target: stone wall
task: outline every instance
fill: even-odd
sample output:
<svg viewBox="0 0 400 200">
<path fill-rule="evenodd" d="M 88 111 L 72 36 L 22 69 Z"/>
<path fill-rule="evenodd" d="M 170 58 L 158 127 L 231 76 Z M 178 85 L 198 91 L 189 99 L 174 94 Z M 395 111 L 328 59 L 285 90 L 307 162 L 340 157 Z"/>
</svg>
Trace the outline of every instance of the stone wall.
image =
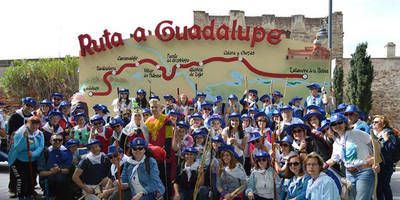
<svg viewBox="0 0 400 200">
<path fill-rule="evenodd" d="M 231 26 L 233 20 L 237 20 L 239 26 L 262 26 L 266 31 L 275 28 L 282 29 L 288 32 L 287 37 L 294 40 L 298 40 L 312 43 L 315 38 L 316 34 L 320 29 L 323 24 L 327 21 L 327 17 L 315 18 L 307 18 L 303 15 L 293 15 L 289 17 L 278 17 L 274 15 L 269 15 L 265 14 L 261 16 L 245 16 L 245 11 L 235 10 L 230 10 L 229 15 L 221 16 L 214 16 L 210 15 L 204 11 L 194 11 L 194 24 L 202 26 L 209 24 L 211 20 L 215 19 L 215 26 L 218 26 L 224 23 Z M 337 63 L 340 64 L 343 57 L 343 16 L 341 12 L 333 12 L 332 37 L 332 58 L 337 58 Z M 321 44 L 326 47 L 327 45 L 327 39 Z"/>
<path fill-rule="evenodd" d="M 400 128 L 400 77 L 400 57 L 394 57 L 392 58 L 372 58 L 371 60 L 374 67 L 374 77 L 371 90 L 372 90 L 373 105 L 370 115 L 379 114 L 383 114 L 389 118 L 393 127 Z M 344 77 L 347 82 L 347 77 L 350 67 L 350 58 L 345 58 L 343 61 Z"/>
</svg>

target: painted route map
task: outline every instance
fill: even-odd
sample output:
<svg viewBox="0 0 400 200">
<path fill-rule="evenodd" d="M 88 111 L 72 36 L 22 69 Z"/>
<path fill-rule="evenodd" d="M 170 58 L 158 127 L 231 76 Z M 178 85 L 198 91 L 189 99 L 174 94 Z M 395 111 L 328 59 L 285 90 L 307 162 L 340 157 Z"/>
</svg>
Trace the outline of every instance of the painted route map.
<svg viewBox="0 0 400 200">
<path fill-rule="evenodd" d="M 307 96 L 309 92 L 305 86 L 310 83 L 316 82 L 329 88 L 330 73 L 329 64 L 329 52 L 323 47 L 299 41 L 284 39 L 277 45 L 272 45 L 267 43 L 257 44 L 254 48 L 249 47 L 248 42 L 233 40 L 228 41 L 196 40 L 181 41 L 173 40 L 166 42 L 158 40 L 153 36 L 149 36 L 146 41 L 138 43 L 131 39 L 124 40 L 124 45 L 99 53 L 80 58 L 79 78 L 80 82 L 80 91 L 84 93 L 90 105 L 100 102 L 110 102 L 117 97 L 117 88 L 128 88 L 133 96 L 139 87 L 160 97 L 167 94 L 177 95 L 177 87 L 183 93 L 193 97 L 197 89 L 208 94 L 207 98 L 211 100 L 217 95 L 221 95 L 225 98 L 232 93 L 241 96 L 245 89 L 257 89 L 260 96 L 275 90 L 279 90 L 285 95 L 284 102 L 288 102 L 295 95 Z"/>
</svg>

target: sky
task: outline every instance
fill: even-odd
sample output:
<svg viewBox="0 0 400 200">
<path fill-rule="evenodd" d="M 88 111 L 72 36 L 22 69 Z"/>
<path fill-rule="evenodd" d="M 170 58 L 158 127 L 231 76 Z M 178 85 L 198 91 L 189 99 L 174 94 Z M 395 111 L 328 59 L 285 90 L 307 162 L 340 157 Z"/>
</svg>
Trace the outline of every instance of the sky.
<svg viewBox="0 0 400 200">
<path fill-rule="evenodd" d="M 67 55 L 77 56 L 79 52 L 79 46 L 78 35 L 86 33 L 98 39 L 106 28 L 111 32 L 120 32 L 125 39 L 139 26 L 154 32 L 155 27 L 160 21 L 168 19 L 173 21 L 175 25 L 184 26 L 193 24 L 193 10 L 207 11 L 210 15 L 228 15 L 230 10 L 243 10 L 247 16 L 260 16 L 264 14 L 273 14 L 277 16 L 287 16 L 302 14 L 308 17 L 324 17 L 328 15 L 328 0 L 280 0 L 276 1 L 266 0 L 177 0 L 157 1 L 153 0 L 139 1 L 135 0 L 125 1 L 115 0 L 111 1 L 71 0 L 41 0 L 29 1 L 14 0 L 12 1 L 0 1 L 0 59 L 15 59 L 53 57 L 61 57 Z M 350 57 L 359 43 L 368 42 L 368 53 L 373 57 L 386 57 L 386 51 L 384 47 L 387 42 L 395 42 L 396 46 L 396 55 L 400 55 L 400 0 L 333 0 L 333 11 L 339 11 L 343 12 L 344 34 L 344 57 Z"/>
</svg>

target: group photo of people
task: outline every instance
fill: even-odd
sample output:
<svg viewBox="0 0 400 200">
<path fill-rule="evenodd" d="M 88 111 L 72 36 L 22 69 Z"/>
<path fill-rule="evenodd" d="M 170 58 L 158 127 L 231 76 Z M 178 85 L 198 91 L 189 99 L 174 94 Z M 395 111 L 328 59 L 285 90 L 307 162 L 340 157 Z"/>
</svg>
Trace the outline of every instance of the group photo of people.
<svg viewBox="0 0 400 200">
<path fill-rule="evenodd" d="M 207 93 L 196 91 L 196 96 L 164 94 L 155 94 L 140 88 L 118 88 L 113 101 L 89 106 L 83 94 L 77 92 L 72 97 L 56 92 L 49 94 L 48 99 L 22 98 L 21 108 L 6 118 L 0 115 L 0 134 L 5 135 L 0 147 L 7 155 L 9 169 L 9 198 L 28 199 L 85 200 L 237 200 L 370 200 L 374 197 L 380 200 L 393 200 L 390 182 L 400 155 L 399 131 L 392 127 L 385 114 L 367 116 L 355 105 L 341 104 L 334 106 L 330 104 L 323 87 L 316 83 L 305 86 L 310 91 L 308 96 L 285 97 L 289 102 L 282 101 L 285 94 L 278 90 L 269 92 L 246 88 L 243 93 L 209 98 Z"/>
</svg>

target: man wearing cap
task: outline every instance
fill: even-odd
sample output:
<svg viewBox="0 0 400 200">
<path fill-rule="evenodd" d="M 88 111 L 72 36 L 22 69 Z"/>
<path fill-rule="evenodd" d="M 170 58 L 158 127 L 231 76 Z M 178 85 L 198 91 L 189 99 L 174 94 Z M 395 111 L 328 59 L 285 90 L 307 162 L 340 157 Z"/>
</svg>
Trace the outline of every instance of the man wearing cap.
<svg viewBox="0 0 400 200">
<path fill-rule="evenodd" d="M 359 111 L 357 106 L 355 105 L 348 105 L 345 110 L 344 113 L 344 114 L 348 120 L 349 124 L 351 128 L 363 131 L 369 134 L 370 132 L 370 128 L 366 122 L 361 120 L 359 116 Z"/>
<path fill-rule="evenodd" d="M 22 126 L 26 123 L 27 119 L 32 116 L 32 112 L 33 112 L 36 105 L 36 100 L 31 97 L 24 97 L 22 100 L 22 108 L 18 109 L 15 113 L 11 115 L 8 121 L 8 132 L 7 132 L 9 139 L 9 145 L 10 147 L 13 143 L 14 133 L 16 131 Z M 14 175 L 10 169 L 10 174 L 9 189 L 10 197 L 16 197 L 16 188 L 17 184 Z"/>
<path fill-rule="evenodd" d="M 285 105 L 283 103 L 281 100 L 283 98 L 283 94 L 280 91 L 276 90 L 272 93 L 272 103 L 275 108 L 276 109 L 278 110 Z"/>
<path fill-rule="evenodd" d="M 310 93 L 311 95 L 307 97 L 304 103 L 304 107 L 306 107 L 310 105 L 315 105 L 320 107 L 323 108 L 325 107 L 325 103 L 323 101 L 323 97 L 319 94 L 321 91 L 321 87 L 319 84 L 315 83 L 311 84 L 306 87 L 310 90 Z"/>
<path fill-rule="evenodd" d="M 149 142 L 150 144 L 164 148 L 167 154 L 167 168 L 165 171 L 169 172 L 171 168 L 171 160 L 173 160 L 172 138 L 173 138 L 173 127 L 171 122 L 168 117 L 160 112 L 161 105 L 159 101 L 155 99 L 151 99 L 149 103 L 152 115 L 153 116 L 149 117 L 145 123 L 148 128 L 149 132 Z M 171 185 L 169 185 L 168 189 L 171 189 Z M 162 169 L 159 169 L 163 174 Z M 166 194 L 169 194 L 168 190 Z M 167 180 L 170 182 L 170 179 Z M 167 174 L 171 175 L 170 173 Z"/>
<path fill-rule="evenodd" d="M 69 173 L 69 169 L 72 164 L 72 156 L 68 153 L 66 148 L 62 145 L 63 141 L 63 136 L 60 134 L 56 134 L 51 136 L 51 146 L 44 150 L 38 160 L 38 166 L 39 176 L 44 178 L 40 181 L 44 181 L 45 196 L 59 200 L 67 200 L 71 199 L 70 194 L 70 183 L 68 175 Z"/>
<path fill-rule="evenodd" d="M 28 118 L 26 124 L 22 126 L 15 132 L 13 140 L 14 142 L 11 147 L 8 156 L 8 165 L 12 168 L 10 170 L 16 179 L 16 191 L 17 195 L 20 199 L 32 197 L 35 194 L 34 187 L 36 184 L 36 172 L 37 162 L 36 162 L 44 148 L 44 138 L 42 133 L 39 129 L 41 123 L 40 118 L 33 116 Z"/>
<path fill-rule="evenodd" d="M 98 140 L 94 139 L 90 140 L 87 146 L 90 151 L 85 158 L 80 161 L 73 175 L 72 180 L 83 190 L 86 200 L 99 200 L 101 199 L 97 196 L 100 192 L 102 188 L 106 185 L 109 179 L 110 175 L 110 171 L 111 163 L 104 153 L 101 152 L 101 146 L 100 148 L 101 143 Z"/>
</svg>

